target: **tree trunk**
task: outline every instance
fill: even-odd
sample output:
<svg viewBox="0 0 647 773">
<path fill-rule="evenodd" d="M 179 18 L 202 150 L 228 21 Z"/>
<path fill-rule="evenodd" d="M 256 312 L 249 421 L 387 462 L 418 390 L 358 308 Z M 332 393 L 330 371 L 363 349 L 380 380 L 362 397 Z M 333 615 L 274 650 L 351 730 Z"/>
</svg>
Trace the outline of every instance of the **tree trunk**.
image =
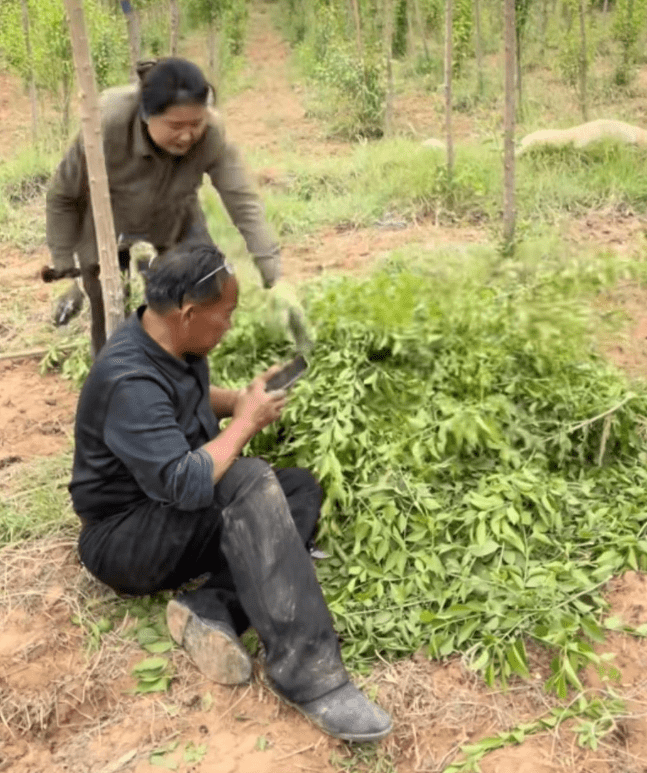
<svg viewBox="0 0 647 773">
<path fill-rule="evenodd" d="M 423 48 L 427 62 L 430 58 L 430 53 L 426 37 L 425 29 L 421 13 L 420 8 L 419 0 L 413 0 L 414 12 L 415 12 L 416 22 L 420 32 Z"/>
<path fill-rule="evenodd" d="M 213 21 L 208 24 L 207 35 L 208 72 L 211 78 L 215 81 L 217 86 L 220 74 L 221 64 L 221 42 L 222 36 L 217 27 L 217 23 Z"/>
<path fill-rule="evenodd" d="M 521 45 L 521 31 L 518 27 L 515 32 L 516 76 L 517 100 L 517 109 L 521 120 L 523 116 L 523 105 L 522 82 Z"/>
<path fill-rule="evenodd" d="M 580 97 L 581 109 L 584 122 L 588 122 L 587 95 L 587 55 L 586 32 L 585 5 L 585 0 L 580 0 L 579 8 L 580 14 L 580 29 L 581 37 L 580 60 Z"/>
<path fill-rule="evenodd" d="M 357 48 L 357 52 L 360 59 L 363 63 L 363 47 L 360 15 L 359 10 L 358 0 L 351 0 L 356 31 Z"/>
<path fill-rule="evenodd" d="M 82 131 L 88 170 L 92 210 L 95 226 L 100 265 L 100 277 L 105 311 L 106 337 L 110 335 L 124 318 L 124 302 L 117 253 L 114 224 L 105 162 L 101 129 L 101 115 L 86 31 L 82 0 L 64 0 L 67 11 L 75 65 L 79 86 Z"/>
<path fill-rule="evenodd" d="M 515 11 L 515 0 L 504 0 L 505 81 L 504 134 L 504 191 L 503 214 L 503 233 L 504 249 L 512 252 L 514 245 L 515 221 L 515 167 L 514 144 L 515 122 L 515 77 L 516 63 L 515 50 L 516 34 Z"/>
<path fill-rule="evenodd" d="M 179 31 L 179 11 L 178 0 L 169 0 L 170 20 L 170 35 L 169 50 L 170 56 L 176 56 L 177 52 Z"/>
<path fill-rule="evenodd" d="M 386 85 L 385 104 L 384 127 L 384 137 L 391 137 L 393 134 L 393 82 L 392 61 L 393 27 L 393 4 L 392 0 L 384 0 L 384 23 L 383 30 L 384 38 L 383 42 L 386 65 Z"/>
<path fill-rule="evenodd" d="M 132 6 L 129 0 L 122 0 L 121 5 L 123 11 L 126 18 L 129 46 L 131 67 L 130 68 L 130 78 L 133 83 L 137 81 L 136 65 L 141 57 L 141 38 L 139 14 Z"/>
<path fill-rule="evenodd" d="M 548 6 L 549 0 L 543 0 L 542 4 L 541 13 L 541 31 L 540 38 L 541 42 L 540 47 L 542 57 L 545 53 L 548 25 L 549 11 Z"/>
<path fill-rule="evenodd" d="M 30 33 L 29 12 L 27 0 L 21 0 L 22 10 L 22 20 L 26 51 L 29 67 L 29 95 L 31 110 L 31 123 L 32 145 L 36 144 L 38 133 L 38 117 L 37 100 L 34 71 L 34 62 L 31 44 Z"/>
<path fill-rule="evenodd" d="M 452 76 L 453 52 L 452 47 L 453 25 L 453 4 L 452 0 L 446 0 L 445 49 L 445 109 L 446 113 L 445 117 L 446 137 L 447 159 L 447 171 L 449 180 L 452 180 L 454 157 L 453 149 L 452 116 Z"/>
<path fill-rule="evenodd" d="M 477 70 L 477 95 L 480 97 L 483 93 L 483 60 L 482 45 L 481 28 L 480 5 L 480 0 L 474 0 L 475 35 L 475 50 Z"/>
<path fill-rule="evenodd" d="M 409 0 L 407 0 L 406 12 L 407 22 L 407 43 L 406 54 L 409 55 L 413 52 L 415 52 L 415 27 L 413 3 Z"/>
</svg>

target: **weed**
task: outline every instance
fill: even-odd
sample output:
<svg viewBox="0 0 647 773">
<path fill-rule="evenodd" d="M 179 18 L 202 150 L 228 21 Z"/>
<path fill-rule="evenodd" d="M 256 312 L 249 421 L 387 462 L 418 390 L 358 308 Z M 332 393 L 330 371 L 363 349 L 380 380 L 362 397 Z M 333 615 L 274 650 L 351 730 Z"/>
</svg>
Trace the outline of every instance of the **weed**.
<svg viewBox="0 0 647 773">
<path fill-rule="evenodd" d="M 67 486 L 69 482 L 72 459 L 70 451 L 55 456 L 37 460 L 25 465 L 24 471 L 18 479 L 14 489 L 0 500 L 0 546 L 28 539 L 35 539 L 54 532 L 67 531 L 71 533 L 79 522 L 71 508 Z"/>
</svg>

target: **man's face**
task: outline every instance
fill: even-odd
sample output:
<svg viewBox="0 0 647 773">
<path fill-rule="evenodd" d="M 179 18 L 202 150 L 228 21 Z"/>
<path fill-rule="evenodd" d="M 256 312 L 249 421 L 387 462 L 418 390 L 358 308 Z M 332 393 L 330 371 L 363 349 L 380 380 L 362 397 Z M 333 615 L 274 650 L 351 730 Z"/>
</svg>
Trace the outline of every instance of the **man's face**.
<svg viewBox="0 0 647 773">
<path fill-rule="evenodd" d="M 232 316 L 237 306 L 238 296 L 238 284 L 234 276 L 229 276 L 223 287 L 221 296 L 217 301 L 198 303 L 189 303 L 182 313 L 185 318 L 183 342 L 182 348 L 184 353 L 204 357 L 217 345 L 232 326 Z"/>
<path fill-rule="evenodd" d="M 170 105 L 162 114 L 150 117 L 148 121 L 148 129 L 150 136 L 157 146 L 171 154 L 181 156 L 186 154 L 189 150 L 203 135 L 207 126 L 207 108 L 199 104 Z"/>
</svg>

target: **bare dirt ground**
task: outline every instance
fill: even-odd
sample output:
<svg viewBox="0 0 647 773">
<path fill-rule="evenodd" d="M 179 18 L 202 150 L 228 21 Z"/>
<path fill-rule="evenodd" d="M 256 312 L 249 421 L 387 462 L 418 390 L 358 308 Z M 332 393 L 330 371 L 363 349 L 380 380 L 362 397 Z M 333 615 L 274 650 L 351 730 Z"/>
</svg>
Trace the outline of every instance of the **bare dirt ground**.
<svg viewBox="0 0 647 773">
<path fill-rule="evenodd" d="M 347 745 L 324 736 L 292 709 L 278 702 L 255 677 L 251 684 L 232 689 L 205 682 L 180 650 L 168 653 L 174 675 L 169 692 L 134 696 L 132 666 L 147 655 L 127 634 L 132 617 L 99 637 L 71 621 L 101 600 L 113 598 L 87 575 L 76 559 L 72 534 L 0 551 L 0 769 L 26 773 L 148 773 L 162 766 L 186 773 L 286 773 L 356 770 Z M 374 771 L 407 773 L 441 773 L 457 756 L 460 746 L 542 717 L 557 703 L 542 691 L 547 665 L 545 655 L 533 655 L 531 682 L 514 682 L 507 691 L 489 689 L 455 657 L 445 662 L 431 662 L 420 654 L 397 664 L 379 664 L 364 684 L 394 716 L 395 731 L 373 758 Z M 616 719 L 596 750 L 579 747 L 578 721 L 568 720 L 556 731 L 535 734 L 516 746 L 491 752 L 481 763 L 483 773 L 645 773 L 647 769 L 647 642 L 614 632 L 598 651 L 613 651 L 618 672 L 612 687 L 626 702 L 626 716 Z M 287 73 L 288 50 L 261 9 L 252 16 L 248 47 L 250 87 L 224 105 L 228 124 L 243 147 L 258 145 L 278 154 L 287 143 L 317 154 L 348 152 L 346 146 L 326 140 L 319 126 L 307 116 L 299 90 L 290 85 Z M 37 358 L 0 359 L 0 493 L 5 496 L 23 464 L 70 449 L 76 395 L 59 375 L 40 376 Z M 284 250 L 284 269 L 296 281 L 326 270 L 359 271 L 388 251 L 405 244 L 469 243 L 488 239 L 478 228 L 443 227 L 430 220 L 401 229 L 324 230 Z M 44 247 L 25 255 L 9 245 L 0 245 L 0 355 L 16 351 L 19 331 L 40 330 L 49 318 L 54 290 L 39 283 L 38 270 L 48 257 Z M 647 293 L 628 284 L 602 301 L 625 309 L 628 321 L 624 334 L 606 345 L 611 356 L 634 376 L 647 376 Z M 596 213 L 564 227 L 571 242 L 631 251 L 642 249 L 643 222 L 633 214 Z M 0 158 L 7 158 L 28 138 L 29 105 L 13 80 L 0 73 Z M 610 611 L 634 627 L 647 622 L 647 579 L 630 571 L 608 588 Z M 403 125 L 408 105 L 418 133 L 437 137 L 437 117 L 406 95 L 399 104 Z M 609 683 L 593 670 L 585 675 L 586 697 L 592 698 Z M 11 311 L 18 295 L 28 295 L 32 302 L 29 316 L 12 317 Z M 394 760 L 393 767 L 379 757 L 384 752 Z"/>
</svg>

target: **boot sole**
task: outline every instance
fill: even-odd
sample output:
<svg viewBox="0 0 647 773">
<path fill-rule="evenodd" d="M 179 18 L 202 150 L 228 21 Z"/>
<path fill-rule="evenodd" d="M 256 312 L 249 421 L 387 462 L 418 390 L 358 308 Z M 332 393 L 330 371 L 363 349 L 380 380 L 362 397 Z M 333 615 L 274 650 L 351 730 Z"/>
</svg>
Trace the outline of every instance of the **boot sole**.
<svg viewBox="0 0 647 773">
<path fill-rule="evenodd" d="M 248 654 L 233 632 L 229 634 L 223 625 L 221 629 L 218 623 L 204 620 L 192 612 L 189 608 L 175 600 L 171 600 L 167 606 L 167 623 L 171 637 L 179 645 L 183 647 L 201 673 L 210 680 L 225 685 L 236 685 L 249 681 L 252 671 L 252 664 Z"/>
</svg>

